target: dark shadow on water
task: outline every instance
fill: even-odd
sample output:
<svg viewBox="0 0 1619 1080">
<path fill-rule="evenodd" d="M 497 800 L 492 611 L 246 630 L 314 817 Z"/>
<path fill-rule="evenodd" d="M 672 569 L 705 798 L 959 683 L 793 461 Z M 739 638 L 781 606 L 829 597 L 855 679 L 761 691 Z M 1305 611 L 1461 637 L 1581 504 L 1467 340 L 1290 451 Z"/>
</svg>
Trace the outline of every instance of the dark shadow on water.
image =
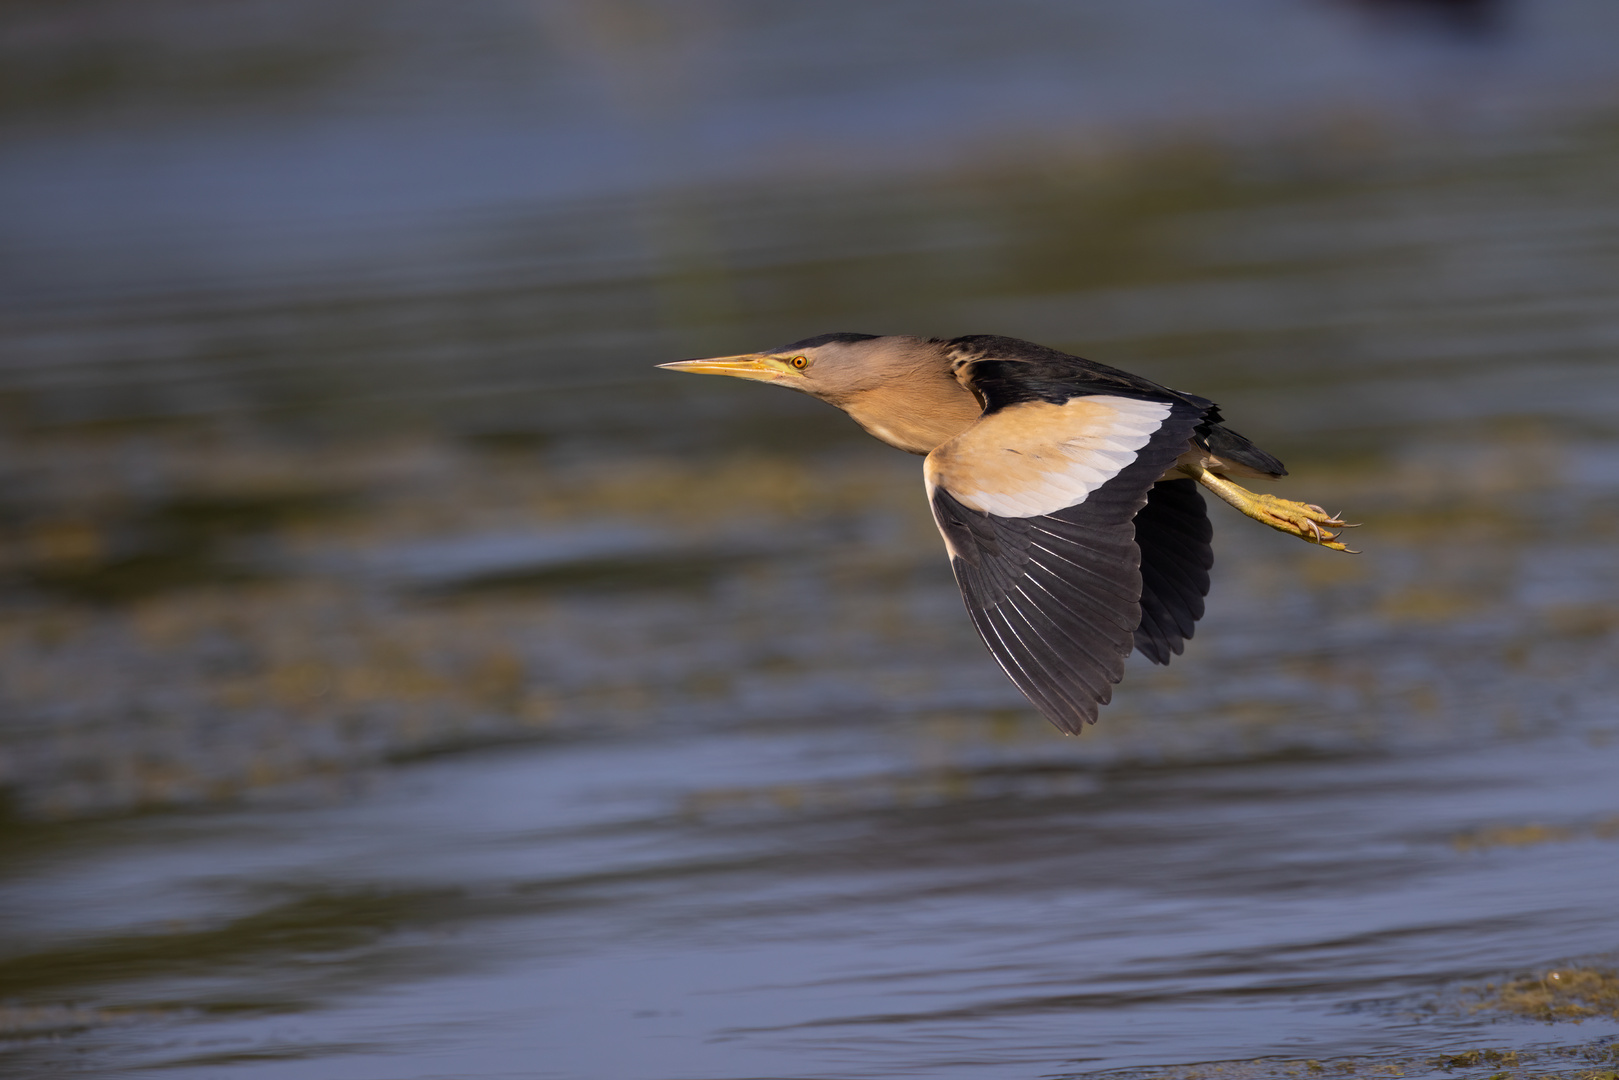
<svg viewBox="0 0 1619 1080">
<path fill-rule="evenodd" d="M 473 597 L 492 593 L 515 597 L 527 593 L 606 593 L 669 590 L 686 591 L 707 589 L 725 575 L 745 571 L 750 563 L 758 563 L 762 557 L 754 552 L 750 555 L 645 557 L 626 559 L 605 558 L 530 569 L 514 568 L 435 583 L 418 590 L 425 598 Z"/>
<path fill-rule="evenodd" d="M 74 1001 L 88 992 L 116 992 L 117 986 L 144 981 L 156 982 L 206 974 L 226 968 L 274 963 L 317 964 L 365 950 L 372 958 L 341 974 L 333 972 L 327 989 L 336 992 L 343 983 L 374 983 L 390 976 L 373 965 L 383 961 L 376 945 L 401 932 L 426 930 L 496 913 L 499 903 L 480 902 L 455 889 L 391 891 L 377 890 L 330 892 L 294 898 L 216 926 L 104 937 L 70 948 L 11 955 L 0 961 L 0 993 L 10 999 L 36 1001 Z M 206 1012 L 291 1011 L 316 1007 L 319 1000 L 269 995 L 262 1001 L 209 999 L 206 1003 L 178 1002 L 172 1004 Z M 406 962 L 404 969 L 425 973 L 420 956 Z"/>
<path fill-rule="evenodd" d="M 1491 40 L 1512 30 L 1513 4 L 1507 0 L 1346 0 L 1362 9 L 1379 16 L 1391 24 L 1447 31 L 1465 40 Z"/>
<path fill-rule="evenodd" d="M 110 520 L 74 525 L 92 533 L 91 551 L 57 553 L 46 539 L 42 558 L 21 572 L 26 584 L 69 600 L 99 604 L 123 604 L 171 591 L 206 585 L 242 585 L 270 580 L 274 575 L 230 549 L 232 544 L 252 537 L 357 512 L 359 500 L 354 494 L 319 491 L 237 495 L 187 495 L 139 506 Z"/>
</svg>

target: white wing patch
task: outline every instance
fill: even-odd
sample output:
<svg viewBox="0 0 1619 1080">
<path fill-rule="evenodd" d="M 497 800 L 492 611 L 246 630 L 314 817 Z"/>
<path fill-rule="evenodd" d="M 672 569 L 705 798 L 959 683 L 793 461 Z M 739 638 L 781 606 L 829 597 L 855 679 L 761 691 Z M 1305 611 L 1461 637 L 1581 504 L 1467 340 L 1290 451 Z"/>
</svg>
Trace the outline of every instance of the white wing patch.
<svg viewBox="0 0 1619 1080">
<path fill-rule="evenodd" d="M 924 474 L 930 496 L 940 486 L 969 508 L 1001 517 L 1023 518 L 1049 514 L 1081 503 L 1093 492 L 1131 464 L 1171 412 L 1171 404 L 1105 395 L 1075 397 L 1060 405 L 1040 401 L 1014 405 L 982 418 L 965 432 L 933 450 L 924 461 Z"/>
</svg>

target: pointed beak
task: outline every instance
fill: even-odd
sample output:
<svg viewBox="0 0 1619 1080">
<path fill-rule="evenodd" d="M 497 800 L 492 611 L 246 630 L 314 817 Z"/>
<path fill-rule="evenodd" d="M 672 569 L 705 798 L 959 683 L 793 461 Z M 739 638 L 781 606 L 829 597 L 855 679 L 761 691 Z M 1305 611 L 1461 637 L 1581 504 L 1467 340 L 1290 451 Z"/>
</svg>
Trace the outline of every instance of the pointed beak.
<svg viewBox="0 0 1619 1080">
<path fill-rule="evenodd" d="M 749 354 L 737 356 L 703 359 L 693 359 L 656 365 L 661 368 L 690 373 L 724 375 L 756 380 L 771 381 L 796 372 L 779 361 L 764 354 Z"/>
</svg>

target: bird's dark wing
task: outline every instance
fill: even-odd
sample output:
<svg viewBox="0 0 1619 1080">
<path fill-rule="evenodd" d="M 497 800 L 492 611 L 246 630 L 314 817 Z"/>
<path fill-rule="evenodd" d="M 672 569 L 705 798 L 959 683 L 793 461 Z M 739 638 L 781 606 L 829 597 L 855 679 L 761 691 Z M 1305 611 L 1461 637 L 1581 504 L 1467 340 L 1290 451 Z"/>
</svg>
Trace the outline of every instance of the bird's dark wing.
<svg viewBox="0 0 1619 1080">
<path fill-rule="evenodd" d="M 1205 410 L 1184 400 L 1083 393 L 1060 403 L 1039 399 L 996 405 L 964 433 L 930 453 L 924 464 L 933 510 L 975 627 L 1013 682 L 1058 727 L 1076 734 L 1109 700 L 1142 619 L 1143 572 L 1134 519 L 1148 501 L 1149 490 L 1185 449 Z M 1177 630 L 1185 596 L 1167 586 L 1153 593 L 1155 610 L 1173 613 Z M 1168 527 L 1153 535 L 1168 542 L 1148 550 L 1175 551 Z M 1168 582 L 1156 562 L 1148 574 Z"/>
<path fill-rule="evenodd" d="M 1193 479 L 1177 479 L 1158 482 L 1150 489 L 1145 505 L 1134 515 L 1135 541 L 1140 551 L 1142 584 L 1140 623 L 1134 633 L 1135 648 L 1154 663 L 1168 665 L 1171 655 L 1182 654 L 1185 639 L 1192 638 L 1196 622 L 1203 616 L 1213 562 L 1211 525 L 1207 517 L 1205 504 Z"/>
</svg>

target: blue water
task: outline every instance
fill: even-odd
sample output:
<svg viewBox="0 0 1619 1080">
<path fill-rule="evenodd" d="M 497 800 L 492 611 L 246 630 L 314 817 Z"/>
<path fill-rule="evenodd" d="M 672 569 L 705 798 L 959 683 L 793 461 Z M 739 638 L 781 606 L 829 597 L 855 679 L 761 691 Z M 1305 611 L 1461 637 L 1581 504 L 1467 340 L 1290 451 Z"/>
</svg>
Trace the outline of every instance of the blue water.
<svg viewBox="0 0 1619 1080">
<path fill-rule="evenodd" d="M 1504 1011 L 1482 987 L 1567 966 L 1611 970 L 1619 943 L 1619 678 L 1619 140 L 1618 10 L 1594 0 L 1485 5 L 1471 21 L 1440 5 L 1300 2 L 813 6 L 613 2 L 592 4 L 14 6 L 0 26 L 0 792 L 0 1071 L 19 1076 L 422 1077 L 1060 1077 L 1225 1062 L 1226 1075 L 1282 1076 L 1314 1059 L 1345 1075 L 1446 1075 L 1437 1055 L 1516 1047 L 1535 1076 L 1608 1051 L 1619 1021 L 1549 1024 Z M 1214 506 L 1217 563 L 1207 619 L 1168 670 L 1135 661 L 1096 728 L 1065 739 L 1029 710 L 973 636 L 924 505 L 917 461 L 878 445 L 824 405 L 754 385 L 669 376 L 655 362 L 779 343 L 824 330 L 1021 334 L 1206 395 L 1293 471 L 1275 490 L 1360 519 L 1356 558 L 1307 547 Z"/>
</svg>

